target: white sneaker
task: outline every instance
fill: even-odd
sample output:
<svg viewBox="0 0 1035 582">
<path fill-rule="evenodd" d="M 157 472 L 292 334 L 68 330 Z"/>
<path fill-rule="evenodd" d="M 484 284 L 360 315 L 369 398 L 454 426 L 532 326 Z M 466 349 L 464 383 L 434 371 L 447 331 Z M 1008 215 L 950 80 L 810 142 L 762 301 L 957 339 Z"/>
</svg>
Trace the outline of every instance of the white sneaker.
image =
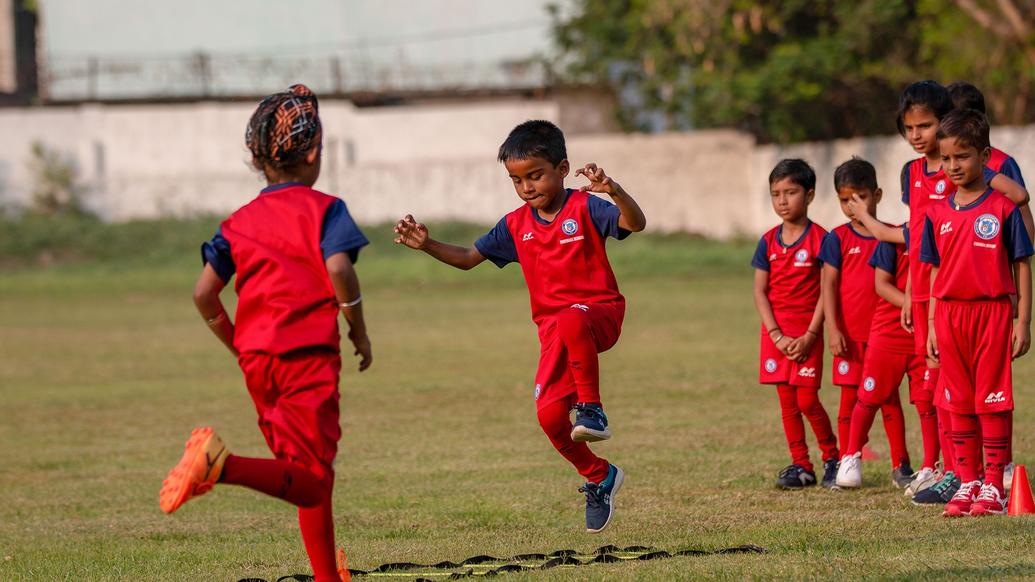
<svg viewBox="0 0 1035 582">
<path fill-rule="evenodd" d="M 1005 491 L 1008 493 L 1011 489 L 1014 471 L 1014 463 L 1012 462 L 1005 466 L 1004 471 L 1004 483 Z"/>
<path fill-rule="evenodd" d="M 911 497 L 915 495 L 919 492 L 930 487 L 939 481 L 943 475 L 937 469 L 930 467 L 923 467 L 920 471 L 916 473 L 914 479 L 905 489 L 905 495 Z"/>
<path fill-rule="evenodd" d="M 845 488 L 856 488 L 860 487 L 862 483 L 861 468 L 861 453 L 858 452 L 852 455 L 847 455 L 842 458 L 840 464 L 835 482 L 838 487 Z"/>
</svg>

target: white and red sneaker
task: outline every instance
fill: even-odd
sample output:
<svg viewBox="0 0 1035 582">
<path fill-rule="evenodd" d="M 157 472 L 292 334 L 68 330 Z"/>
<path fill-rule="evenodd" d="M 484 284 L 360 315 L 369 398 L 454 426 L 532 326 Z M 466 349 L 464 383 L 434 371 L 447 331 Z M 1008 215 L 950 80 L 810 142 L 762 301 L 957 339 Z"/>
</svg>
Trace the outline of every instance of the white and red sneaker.
<svg viewBox="0 0 1035 582">
<path fill-rule="evenodd" d="M 980 481 L 975 480 L 961 485 L 959 489 L 951 499 L 944 507 L 943 513 L 943 517 L 958 517 L 970 515 L 972 507 L 976 500 L 982 485 Z"/>
<path fill-rule="evenodd" d="M 970 516 L 998 515 L 1004 515 L 1007 511 L 1007 499 L 1004 493 L 999 490 L 999 488 L 992 484 L 984 484 L 981 488 L 979 493 L 975 501 L 971 507 Z"/>
</svg>

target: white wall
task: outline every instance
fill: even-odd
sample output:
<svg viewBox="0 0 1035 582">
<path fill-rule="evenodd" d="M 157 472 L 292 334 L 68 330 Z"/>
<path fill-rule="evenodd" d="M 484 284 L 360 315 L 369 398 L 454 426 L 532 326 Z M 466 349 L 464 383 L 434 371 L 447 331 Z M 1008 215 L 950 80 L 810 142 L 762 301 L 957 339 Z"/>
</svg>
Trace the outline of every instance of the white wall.
<svg viewBox="0 0 1035 582">
<path fill-rule="evenodd" d="M 249 200 L 264 185 L 249 165 L 242 134 L 254 103 L 202 103 L 177 105 L 101 105 L 0 110 L 0 203 L 27 204 L 34 184 L 28 168 L 30 145 L 37 140 L 72 157 L 79 168 L 81 180 L 89 186 L 88 204 L 106 218 L 116 220 L 172 214 L 226 213 Z M 500 143 L 514 125 L 531 118 L 561 119 L 561 105 L 546 99 L 357 109 L 346 101 L 323 101 L 320 106 L 325 128 L 324 170 L 317 188 L 345 197 L 358 221 L 370 223 L 394 220 L 409 211 L 426 220 L 459 219 L 490 224 L 519 203 L 495 154 Z M 897 135 L 785 146 L 757 146 L 752 137 L 729 129 L 682 134 L 596 134 L 568 136 L 569 159 L 575 167 L 591 160 L 602 166 L 640 200 L 652 230 L 692 232 L 720 238 L 758 235 L 778 221 L 769 207 L 767 177 L 772 166 L 782 157 L 805 157 L 818 171 L 817 199 L 810 213 L 818 223 L 831 227 L 843 221 L 831 185 L 835 166 L 855 154 L 875 164 L 886 197 L 879 214 L 888 221 L 904 221 L 906 210 L 899 202 L 899 171 L 914 154 Z M 1035 175 L 1035 126 L 993 129 L 993 143 L 1015 156 L 1029 178 Z M 570 185 L 582 185 L 582 179 L 572 179 Z"/>
</svg>

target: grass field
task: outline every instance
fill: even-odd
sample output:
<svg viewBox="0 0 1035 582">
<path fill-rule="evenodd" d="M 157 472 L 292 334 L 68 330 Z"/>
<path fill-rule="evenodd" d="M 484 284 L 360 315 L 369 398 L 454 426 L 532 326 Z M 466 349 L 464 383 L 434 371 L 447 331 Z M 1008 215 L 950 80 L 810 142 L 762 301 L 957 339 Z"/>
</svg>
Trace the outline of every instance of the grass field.
<svg viewBox="0 0 1035 582">
<path fill-rule="evenodd" d="M 568 548 L 587 551 L 606 544 L 708 549 L 752 543 L 769 549 L 765 555 L 718 555 L 508 574 L 506 580 L 622 580 L 714 578 L 1029 579 L 1035 576 L 1035 518 L 941 519 L 937 509 L 914 508 L 889 482 L 886 462 L 866 463 L 864 490 L 779 492 L 771 488 L 776 472 L 788 463 L 774 390 L 756 385 L 758 329 L 750 295 L 750 244 L 721 245 L 684 237 L 638 236 L 609 248 L 629 306 L 622 340 L 602 358 L 603 393 L 615 438 L 594 448 L 628 472 L 614 524 L 601 535 L 584 534 L 580 478 L 552 449 L 535 422 L 531 383 L 538 349 L 519 269 L 484 266 L 462 273 L 390 244 L 384 227 L 366 229 L 374 242 L 358 264 L 375 355 L 374 368 L 360 376 L 349 360 L 342 378 L 343 437 L 337 463 L 335 510 L 338 539 L 357 569 L 398 561 L 434 562 L 484 554 L 503 556 Z M 190 295 L 198 265 L 196 245 L 165 241 L 169 252 L 156 254 L 131 249 L 98 260 L 0 272 L 0 580 L 232 580 L 309 572 L 292 507 L 241 488 L 222 487 L 168 517 L 158 510 L 157 489 L 192 427 L 213 423 L 236 454 L 267 455 L 239 370 L 193 311 Z M 1015 425 L 1016 461 L 1035 463 L 1035 359 L 1030 355 L 1015 367 L 1018 408 Z M 915 411 L 906 409 L 910 452 L 919 461 L 919 439 Z M 467 242 L 478 230 L 454 226 L 432 234 Z M 879 421 L 871 438 L 878 453 L 887 451 Z M 836 412 L 836 392 L 822 390 L 828 412 Z M 185 227 L 209 233 L 214 223 Z"/>
</svg>

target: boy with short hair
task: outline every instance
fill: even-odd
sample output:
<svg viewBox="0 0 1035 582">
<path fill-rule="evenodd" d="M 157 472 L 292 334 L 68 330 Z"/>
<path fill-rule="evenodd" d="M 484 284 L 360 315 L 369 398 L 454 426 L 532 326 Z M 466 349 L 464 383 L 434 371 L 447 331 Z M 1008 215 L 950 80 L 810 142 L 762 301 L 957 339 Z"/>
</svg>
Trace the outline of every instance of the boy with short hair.
<svg viewBox="0 0 1035 582">
<path fill-rule="evenodd" d="M 851 220 L 826 234 L 819 258 L 823 263 L 823 290 L 822 297 L 830 351 L 834 357 L 832 369 L 833 383 L 841 388 L 841 404 L 838 419 L 842 466 L 846 460 L 857 463 L 870 426 L 860 435 L 859 450 L 849 447 L 853 416 L 860 394 L 859 389 L 868 352 L 870 331 L 878 299 L 874 284 L 874 269 L 868 261 L 879 243 L 848 205 L 854 196 L 867 205 L 867 214 L 874 215 L 882 193 L 876 182 L 876 173 L 872 165 L 860 158 L 852 158 L 839 166 L 834 173 L 834 185 L 843 213 Z M 889 393 L 887 397 L 876 402 L 882 410 L 891 453 L 892 483 L 898 488 L 909 484 L 913 474 L 906 446 L 904 420 L 900 402 Z M 859 486 L 841 480 L 838 486 Z"/>
<path fill-rule="evenodd" d="M 822 376 L 823 358 L 822 340 L 823 308 L 820 298 L 821 264 L 818 259 L 825 230 L 808 219 L 807 210 L 815 195 L 815 172 L 804 160 L 786 159 L 776 164 L 769 177 L 771 204 L 782 222 L 762 236 L 751 263 L 754 268 L 754 302 L 762 324 L 760 356 L 760 384 L 776 384 L 783 424 L 792 463 L 781 471 L 776 482 L 777 488 L 794 489 L 816 485 L 817 481 L 809 455 L 802 414 L 808 419 L 821 449 L 824 470 L 822 486 L 832 487 L 836 476 L 838 456 L 837 442 L 828 416 L 818 396 Z"/>
<path fill-rule="evenodd" d="M 1016 204 L 988 186 L 983 169 L 990 153 L 988 122 L 981 112 L 956 110 L 943 117 L 937 135 L 944 168 L 957 190 L 943 202 L 931 206 L 924 221 L 920 260 L 932 266 L 927 349 L 929 357 L 940 362 L 942 373 L 936 390 L 943 392 L 943 405 L 951 414 L 952 435 L 957 455 L 956 469 L 963 483 L 942 511 L 944 516 L 1001 514 L 1007 511 L 1003 471 L 1009 459 L 1013 404 L 1011 360 L 1026 354 L 1030 345 L 1032 244 Z M 984 483 L 979 480 L 979 461 L 983 447 L 985 456 Z M 1017 316 L 1014 320 L 1011 296 L 1017 294 Z"/>
<path fill-rule="evenodd" d="M 620 334 L 626 304 L 605 253 L 606 237 L 622 239 L 645 228 L 645 216 L 630 195 L 593 162 L 575 171 L 591 181 L 583 190 L 564 189 L 564 181 L 570 170 L 563 134 L 553 123 L 536 119 L 518 125 L 501 145 L 497 159 L 505 165 L 516 192 L 525 203 L 499 221 L 495 227 L 469 247 L 446 244 L 430 238 L 427 227 L 408 215 L 395 226 L 396 243 L 423 251 L 442 262 L 467 271 L 487 259 L 501 268 L 514 261 L 520 264 L 528 287 L 533 320 L 539 329 L 541 352 L 534 393 L 540 425 L 558 451 L 588 480 L 580 490 L 586 495 L 586 529 L 593 534 L 607 528 L 613 515 L 614 499 L 624 481 L 624 471 L 594 454 L 585 443 L 609 439 L 611 435 L 600 399 L 598 354 L 614 346 Z M 615 203 L 611 204 L 589 193 L 607 193 Z M 573 407 L 577 413 L 573 427 L 569 415 Z"/>
</svg>

